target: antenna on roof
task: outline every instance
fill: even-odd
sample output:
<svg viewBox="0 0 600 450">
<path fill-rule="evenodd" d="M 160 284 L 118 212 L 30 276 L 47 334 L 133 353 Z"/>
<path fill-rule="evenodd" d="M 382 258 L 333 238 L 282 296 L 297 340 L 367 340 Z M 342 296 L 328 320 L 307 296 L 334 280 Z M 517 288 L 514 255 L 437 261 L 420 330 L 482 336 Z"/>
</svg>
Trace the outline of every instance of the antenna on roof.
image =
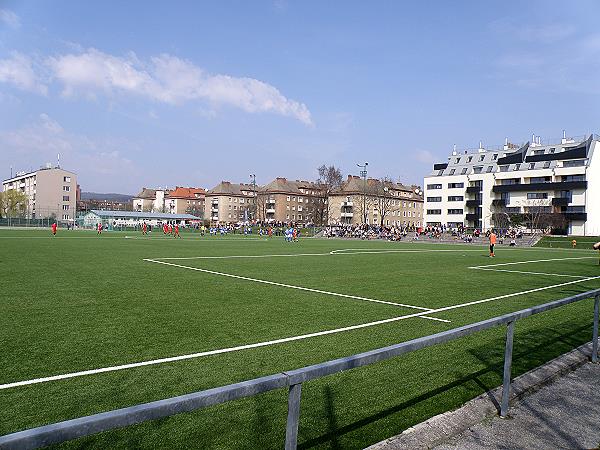
<svg viewBox="0 0 600 450">
<path fill-rule="evenodd" d="M 483 149 L 482 142 L 483 141 L 479 141 L 479 149 Z"/>
<path fill-rule="evenodd" d="M 563 139 L 566 139 L 566 130 L 563 129 L 562 132 L 563 130 Z"/>
<path fill-rule="evenodd" d="M 60 168 L 60 155 L 58 152 L 57 157 L 57 168 Z"/>
</svg>

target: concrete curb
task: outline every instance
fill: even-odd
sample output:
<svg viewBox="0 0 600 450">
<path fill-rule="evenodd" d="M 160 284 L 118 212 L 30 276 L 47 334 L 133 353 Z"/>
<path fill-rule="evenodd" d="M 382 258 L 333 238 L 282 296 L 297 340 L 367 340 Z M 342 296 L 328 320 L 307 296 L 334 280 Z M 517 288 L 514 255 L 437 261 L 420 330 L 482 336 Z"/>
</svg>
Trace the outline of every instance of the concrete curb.
<svg viewBox="0 0 600 450">
<path fill-rule="evenodd" d="M 458 409 L 435 416 L 428 420 L 406 430 L 401 434 L 368 447 L 368 450 L 427 449 L 431 449 L 490 417 L 498 414 L 498 403 L 502 395 L 502 387 L 498 387 L 473 399 Z M 563 375 L 572 371 L 590 361 L 591 351 L 591 341 L 557 358 L 514 379 L 511 386 L 510 402 L 513 403 L 530 394 L 537 391 Z"/>
</svg>

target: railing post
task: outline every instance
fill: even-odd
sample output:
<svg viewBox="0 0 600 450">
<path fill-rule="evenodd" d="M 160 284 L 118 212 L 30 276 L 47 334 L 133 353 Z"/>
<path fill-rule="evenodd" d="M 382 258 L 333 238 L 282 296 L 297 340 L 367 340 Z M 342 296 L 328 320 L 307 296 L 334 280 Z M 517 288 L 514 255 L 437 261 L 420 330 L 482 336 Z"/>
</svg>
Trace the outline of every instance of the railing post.
<svg viewBox="0 0 600 450">
<path fill-rule="evenodd" d="M 598 360 L 598 339 L 599 317 L 600 295 L 596 295 L 594 305 L 594 315 L 593 330 L 592 353 L 592 362 L 597 364 Z"/>
<path fill-rule="evenodd" d="M 301 388 L 302 386 L 299 382 L 299 384 L 290 385 L 288 399 L 288 411 L 286 433 L 285 450 L 296 450 L 297 446 L 298 429 L 300 412 L 301 394 Z"/>
<path fill-rule="evenodd" d="M 500 415 L 503 418 L 507 416 L 509 405 L 510 386 L 512 361 L 513 343 L 514 330 L 515 320 L 508 322 L 505 345 L 504 367 L 503 378 L 503 384 L 502 399 Z"/>
</svg>

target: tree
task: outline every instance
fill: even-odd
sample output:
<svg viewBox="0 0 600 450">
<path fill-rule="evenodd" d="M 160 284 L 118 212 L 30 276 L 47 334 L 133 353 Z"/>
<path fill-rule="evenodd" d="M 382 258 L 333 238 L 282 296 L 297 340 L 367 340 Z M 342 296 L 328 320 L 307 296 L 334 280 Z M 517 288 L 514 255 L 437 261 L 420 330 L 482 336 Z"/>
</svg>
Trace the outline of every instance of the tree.
<svg viewBox="0 0 600 450">
<path fill-rule="evenodd" d="M 201 205 L 188 205 L 185 212 L 189 214 L 193 215 L 201 219 L 204 217 L 204 210 Z"/>
<path fill-rule="evenodd" d="M 1 193 L 0 204 L 1 215 L 5 217 L 23 217 L 26 211 L 28 204 L 28 198 L 26 194 L 17 190 L 11 189 Z"/>
<path fill-rule="evenodd" d="M 341 171 L 334 166 L 322 165 L 317 169 L 319 176 L 316 182 L 317 188 L 317 192 L 314 198 L 314 203 L 310 203 L 309 213 L 316 225 L 327 225 L 331 217 L 331 213 L 328 200 L 329 196 L 334 192 L 340 189 L 342 184 L 343 179 Z"/>
<path fill-rule="evenodd" d="M 390 214 L 394 202 L 393 191 L 394 183 L 390 177 L 385 177 L 379 180 L 375 180 L 367 187 L 367 195 L 371 198 L 371 202 L 378 212 L 380 219 L 380 226 L 384 226 L 386 217 Z"/>
<path fill-rule="evenodd" d="M 255 200 L 256 214 L 256 218 L 260 221 L 267 221 L 267 204 L 271 193 L 264 188 L 259 188 Z"/>
</svg>

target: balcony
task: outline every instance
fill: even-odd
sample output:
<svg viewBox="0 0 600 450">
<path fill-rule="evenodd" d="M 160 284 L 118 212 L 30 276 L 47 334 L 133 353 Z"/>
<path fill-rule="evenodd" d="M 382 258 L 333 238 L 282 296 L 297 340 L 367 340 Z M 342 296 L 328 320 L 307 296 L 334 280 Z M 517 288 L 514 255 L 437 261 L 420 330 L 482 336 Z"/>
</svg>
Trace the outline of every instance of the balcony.
<svg viewBox="0 0 600 450">
<path fill-rule="evenodd" d="M 267 210 L 266 208 L 266 213 L 269 214 L 275 214 L 275 209 L 273 208 L 268 208 Z"/>
<path fill-rule="evenodd" d="M 562 190 L 587 189 L 587 181 L 568 181 L 566 182 L 557 182 L 535 183 L 524 184 L 522 183 L 507 185 L 497 185 L 493 186 L 492 191 L 496 193 L 509 192 L 541 191 Z"/>
<path fill-rule="evenodd" d="M 342 207 L 345 208 L 347 207 L 350 208 L 354 206 L 352 201 L 346 201 L 342 203 Z"/>
<path fill-rule="evenodd" d="M 554 197 L 551 202 L 552 206 L 567 206 L 571 199 L 567 197 Z"/>
<path fill-rule="evenodd" d="M 215 214 L 219 212 L 219 211 L 218 207 L 215 207 L 211 208 L 211 213 L 214 213 Z"/>
<path fill-rule="evenodd" d="M 478 193 L 482 192 L 482 186 L 470 186 L 466 188 L 466 192 L 469 193 Z"/>
<path fill-rule="evenodd" d="M 342 212 L 341 214 L 341 218 L 351 218 L 353 217 L 353 213 L 351 212 Z"/>
<path fill-rule="evenodd" d="M 466 216 L 466 220 L 472 222 L 478 222 L 481 218 L 479 214 L 467 214 Z"/>
<path fill-rule="evenodd" d="M 497 207 L 505 207 L 506 205 L 506 199 L 495 199 L 493 200 L 492 201 L 492 206 Z"/>
<path fill-rule="evenodd" d="M 476 208 L 480 206 L 481 206 L 482 203 L 481 200 L 467 200 L 466 203 L 466 207 L 469 208 Z"/>
</svg>

